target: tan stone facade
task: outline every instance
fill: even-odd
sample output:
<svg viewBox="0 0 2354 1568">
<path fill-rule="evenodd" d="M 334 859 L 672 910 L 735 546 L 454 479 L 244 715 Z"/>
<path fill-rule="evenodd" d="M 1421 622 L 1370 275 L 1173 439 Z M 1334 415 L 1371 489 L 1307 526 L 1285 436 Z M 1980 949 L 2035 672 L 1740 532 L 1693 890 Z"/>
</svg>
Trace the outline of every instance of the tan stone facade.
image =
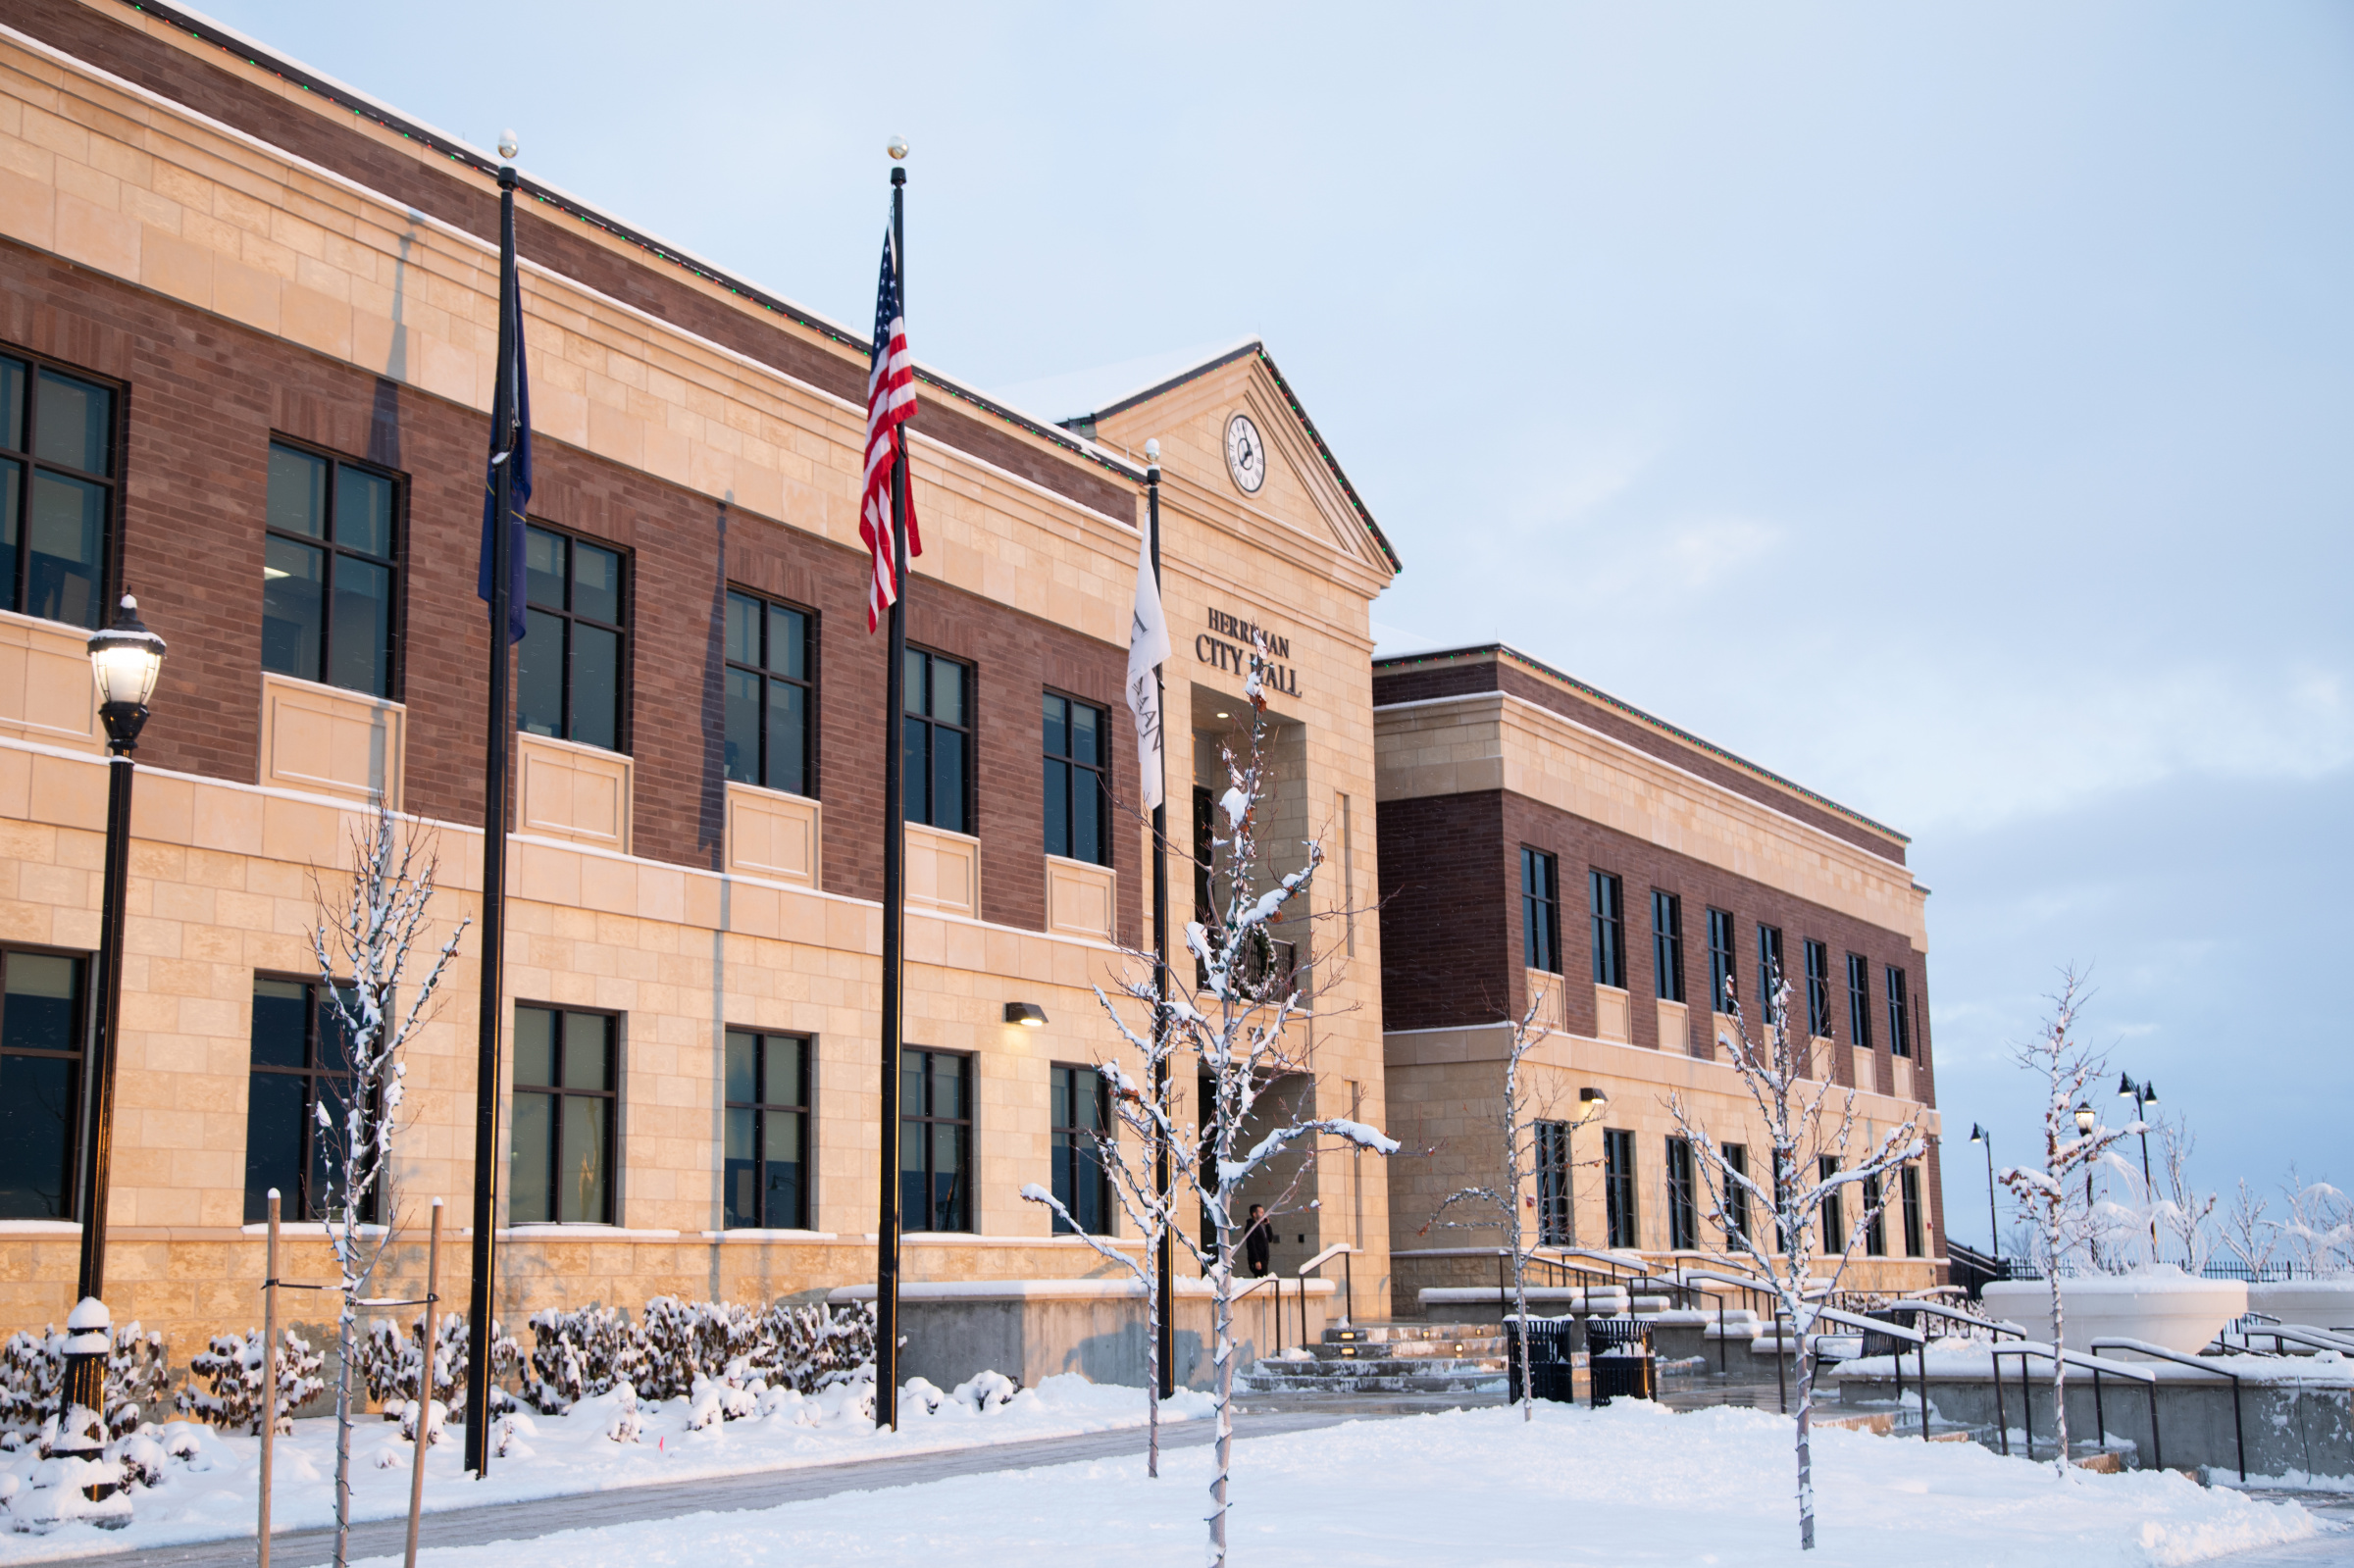
<svg viewBox="0 0 2354 1568">
<path fill-rule="evenodd" d="M 119 563 L 173 653 L 139 755 L 110 1229 L 109 1302 L 170 1337 L 174 1359 L 256 1313 L 261 1240 L 245 1218 L 248 1081 L 256 976 L 304 977 L 319 885 L 332 894 L 369 799 L 384 790 L 439 848 L 438 935 L 478 914 L 483 834 L 464 734 L 480 728 L 483 633 L 471 568 L 495 323 L 495 246 L 432 204 L 478 214 L 490 180 L 134 12 L 43 0 L 32 32 L 0 32 L 0 255 L 22 306 L 0 328 L 0 345 L 121 386 L 126 451 Z M 862 351 L 597 228 L 525 253 L 524 296 L 543 509 L 560 526 L 633 549 L 632 704 L 623 751 L 521 736 L 504 972 L 508 1003 L 600 1009 L 621 1021 L 612 1225 L 516 1226 L 501 1247 L 500 1316 L 593 1298 L 633 1308 L 656 1291 L 766 1300 L 873 1279 L 881 916 L 874 894 L 882 645 L 858 616 L 855 508 L 863 434 Z M 910 591 L 911 635 L 977 671 L 976 834 L 911 827 L 907 1040 L 973 1057 L 972 1233 L 907 1239 L 910 1282 L 1100 1277 L 1106 1266 L 1018 1191 L 1049 1177 L 1050 1063 L 1093 1064 L 1118 1048 L 1092 989 L 1122 973 L 1144 927 L 1149 838 L 1134 818 L 1135 744 L 1118 699 L 1143 502 L 1143 439 L 1166 446 L 1165 589 L 1181 651 L 1169 668 L 1172 914 L 1190 915 L 1191 713 L 1234 710 L 1240 678 L 1193 661 L 1187 632 L 1216 608 L 1284 628 L 1295 673 L 1279 718 L 1303 742 L 1288 806 L 1332 845 L 1333 963 L 1318 973 L 1314 1097 L 1380 1120 L 1379 931 L 1345 910 L 1376 883 L 1367 607 L 1396 568 L 1289 409 L 1270 362 L 1251 356 L 1132 408 L 1092 443 L 1014 417 L 974 419 L 969 394 L 930 379 L 912 457 L 926 548 Z M 406 690 L 385 701 L 263 672 L 255 663 L 259 562 L 200 594 L 183 581 L 259 538 L 244 500 L 280 430 L 408 474 Z M 87 952 L 97 945 L 104 782 L 77 628 L 0 618 L 0 941 Z M 720 781 L 694 703 L 719 583 L 813 604 L 821 617 L 822 799 Z M 723 1230 L 719 1087 L 729 1028 L 799 1034 L 812 1051 L 808 1230 Z M 409 1063 L 395 1217 L 414 1236 L 426 1199 L 446 1196 L 461 1244 L 471 1173 L 478 954 L 469 936 Z M 1108 867 L 1040 853 L 1038 706 L 1042 686 L 1104 706 L 1117 833 Z M 1378 1173 L 1339 1160 L 1305 1192 L 1323 1204 L 1277 1247 L 1279 1267 L 1350 1239 L 1360 1315 L 1385 1298 L 1388 1191 Z M 256 398 L 273 410 L 236 450 L 204 433 L 223 487 L 189 482 L 151 378 L 195 340 L 214 342 L 212 402 Z M 0 1325 L 62 1320 L 73 1288 L 77 1225 L 0 1220 Z M 1269 486 L 1245 498 L 1216 451 L 1226 410 L 1249 405 L 1280 442 Z M 371 388 L 404 423 L 400 462 L 361 449 Z M 211 111 L 123 79 L 160 58 Z M 766 359 L 677 324 L 691 306 L 760 346 Z M 315 1229 L 299 1227 L 288 1278 L 326 1277 Z M 671 302 L 660 312 L 584 278 L 625 273 Z M 676 509 L 644 533 L 614 512 L 630 504 Z M 445 1296 L 464 1290 L 464 1245 L 445 1248 Z M 725 576 L 691 578 L 694 530 Z M 1008 1025 L 1012 1001 L 1042 1007 L 1046 1028 Z"/>
</svg>

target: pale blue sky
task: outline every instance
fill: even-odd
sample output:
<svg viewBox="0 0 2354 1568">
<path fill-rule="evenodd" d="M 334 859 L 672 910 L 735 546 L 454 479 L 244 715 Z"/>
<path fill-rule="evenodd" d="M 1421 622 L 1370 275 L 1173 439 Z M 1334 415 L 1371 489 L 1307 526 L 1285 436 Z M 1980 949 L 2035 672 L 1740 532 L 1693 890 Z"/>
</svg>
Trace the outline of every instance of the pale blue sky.
<svg viewBox="0 0 2354 1568">
<path fill-rule="evenodd" d="M 2354 1186 L 2344 890 L 2354 776 L 2348 508 L 2354 478 L 2354 11 L 2332 4 L 1663 5 L 1503 7 L 557 5 L 211 0 L 218 18 L 483 147 L 516 126 L 528 170 L 849 324 L 868 318 L 891 132 L 910 136 L 909 323 L 919 356 L 989 388 L 1260 332 L 1407 563 L 1376 617 L 1426 638 L 1504 639 L 1908 832 L 1930 898 L 1930 977 L 1955 1235 L 1983 1242 L 1983 1164 L 1962 1138 L 1984 1120 L 2004 1159 L 2027 1155 L 2036 1096 L 2006 1059 L 2064 962 L 2093 966 L 2092 1032 L 2193 1121 L 2208 1182 L 2273 1181 L 2290 1159 Z"/>
</svg>

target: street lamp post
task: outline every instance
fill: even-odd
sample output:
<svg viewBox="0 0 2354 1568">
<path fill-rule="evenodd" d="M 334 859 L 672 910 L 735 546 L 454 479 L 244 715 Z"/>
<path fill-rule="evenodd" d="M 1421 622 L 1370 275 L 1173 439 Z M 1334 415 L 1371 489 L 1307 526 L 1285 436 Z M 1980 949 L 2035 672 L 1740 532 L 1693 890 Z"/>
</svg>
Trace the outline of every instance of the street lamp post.
<svg viewBox="0 0 2354 1568">
<path fill-rule="evenodd" d="M 2097 1238 L 2092 1229 L 2094 1199 L 2094 1162 L 2087 1158 L 2084 1162 L 2087 1211 L 2087 1243 L 2097 1267 L 2098 1257 Z M 2098 1123 L 2098 1115 L 2085 1099 L 2080 1101 L 2072 1114 L 2081 1138 L 2089 1138 Z"/>
<path fill-rule="evenodd" d="M 2145 1183 L 2145 1200 L 2151 1207 L 2150 1230 L 2153 1265 L 2158 1261 L 2158 1239 L 2155 1190 L 2149 1152 L 2145 1111 L 2158 1103 L 2153 1085 L 2147 1082 L 2137 1083 L 2127 1075 L 2121 1073 L 2119 1096 L 2133 1099 L 2135 1106 L 2135 1122 L 2140 1125 L 2140 1144 Z"/>
<path fill-rule="evenodd" d="M 1969 1141 L 1984 1147 L 1987 1166 L 1987 1186 L 1989 1212 L 1991 1257 L 1999 1261 L 2001 1257 L 1996 1198 L 1996 1189 L 1990 1138 L 1981 1125 L 1973 1123 Z"/>
<path fill-rule="evenodd" d="M 166 643 L 140 622 L 134 597 L 123 594 L 114 624 L 90 636 L 87 643 L 110 750 L 101 939 L 97 985 L 98 1008 L 84 1079 L 84 1106 L 77 1174 L 82 1228 L 77 1304 L 71 1314 L 62 1414 L 81 1405 L 99 1418 L 94 1441 L 78 1430 L 71 1434 L 75 1446 L 96 1446 L 104 1442 L 104 1373 L 112 1345 L 111 1317 L 103 1303 L 114 1079 L 117 1066 L 134 748 L 160 673 Z"/>
</svg>

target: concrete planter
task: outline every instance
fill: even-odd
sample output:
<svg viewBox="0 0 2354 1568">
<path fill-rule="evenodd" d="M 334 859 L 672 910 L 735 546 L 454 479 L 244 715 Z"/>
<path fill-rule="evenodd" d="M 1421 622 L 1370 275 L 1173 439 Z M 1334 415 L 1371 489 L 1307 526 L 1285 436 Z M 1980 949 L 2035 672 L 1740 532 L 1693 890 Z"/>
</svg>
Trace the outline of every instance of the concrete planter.
<svg viewBox="0 0 2354 1568">
<path fill-rule="evenodd" d="M 2338 1327 L 2354 1327 L 2354 1279 L 2305 1280 L 2252 1285 L 2247 1288 L 2249 1310 L 2265 1314 L 2283 1323 L 2308 1326 L 2327 1330 Z"/>
<path fill-rule="evenodd" d="M 2225 1325 L 2249 1309 L 2250 1288 L 2241 1282 L 2195 1278 L 2172 1269 L 2160 1272 L 2062 1280 L 2066 1347 L 2083 1352 L 2096 1338 L 2134 1338 L 2190 1355 L 2202 1350 Z M 2019 1323 L 2033 1338 L 2047 1340 L 2051 1338 L 2050 1288 L 2044 1281 L 1990 1282 L 1981 1292 L 1984 1305 L 1992 1315 Z"/>
</svg>

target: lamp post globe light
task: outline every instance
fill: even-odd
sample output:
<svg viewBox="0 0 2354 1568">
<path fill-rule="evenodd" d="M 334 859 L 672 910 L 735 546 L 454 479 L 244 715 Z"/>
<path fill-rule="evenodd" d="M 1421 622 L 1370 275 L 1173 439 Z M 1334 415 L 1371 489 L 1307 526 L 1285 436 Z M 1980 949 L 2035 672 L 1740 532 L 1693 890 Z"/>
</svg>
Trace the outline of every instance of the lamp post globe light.
<svg viewBox="0 0 2354 1568">
<path fill-rule="evenodd" d="M 2086 1100 L 2080 1100 L 2073 1113 L 2074 1122 L 2081 1138 L 2089 1138 L 2098 1123 L 2098 1114 Z M 2084 1162 L 2087 1211 L 2086 1217 L 2088 1232 L 2091 1225 L 2094 1197 L 2094 1163 L 2088 1159 Z M 2088 1242 L 2097 1263 L 2097 1238 Z"/>
<path fill-rule="evenodd" d="M 96 1429 L 61 1430 L 60 1448 L 97 1447 L 103 1443 L 104 1374 L 112 1343 L 111 1315 L 103 1303 L 106 1227 L 112 1126 L 112 1094 L 118 1053 L 133 754 L 160 673 L 166 642 L 141 623 L 133 596 L 123 594 L 114 624 L 94 633 L 86 643 L 109 745 L 108 805 L 96 1018 L 85 1076 L 77 1182 L 82 1227 L 76 1307 L 70 1313 L 63 1413 L 78 1405 L 97 1416 Z"/>
</svg>

